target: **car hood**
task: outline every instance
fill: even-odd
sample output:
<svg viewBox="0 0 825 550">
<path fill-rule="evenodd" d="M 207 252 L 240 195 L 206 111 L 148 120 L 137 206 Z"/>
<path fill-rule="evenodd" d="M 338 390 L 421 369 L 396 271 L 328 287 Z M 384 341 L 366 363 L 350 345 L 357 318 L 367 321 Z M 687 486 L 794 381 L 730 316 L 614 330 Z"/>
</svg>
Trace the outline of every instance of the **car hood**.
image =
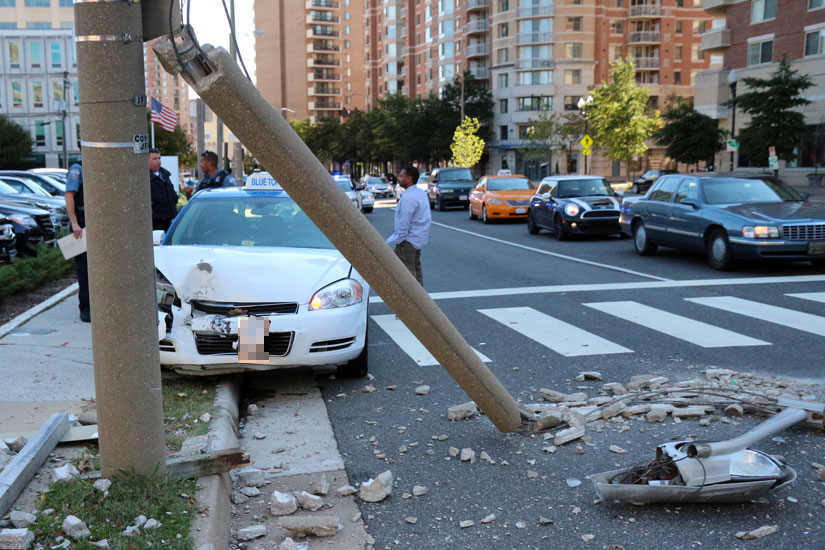
<svg viewBox="0 0 825 550">
<path fill-rule="evenodd" d="M 582 197 L 560 198 L 561 201 L 570 201 L 586 211 L 592 210 L 613 209 L 618 210 L 620 207 L 619 202 L 615 197 L 605 196 L 593 196 L 589 197 Z"/>
<path fill-rule="evenodd" d="M 458 190 L 461 189 L 470 189 L 475 185 L 475 181 L 465 180 L 454 180 L 456 181 L 438 182 L 434 184 L 442 189 Z"/>
<path fill-rule="evenodd" d="M 65 199 L 61 197 L 47 197 L 40 195 L 25 193 L 19 193 L 12 195 L 2 195 L 2 200 L 5 202 L 13 202 L 21 204 L 30 205 L 40 208 L 48 207 L 49 209 L 61 207 L 65 209 Z"/>
<path fill-rule="evenodd" d="M 292 302 L 307 304 L 315 292 L 328 284 L 347 277 L 352 266 L 335 249 L 309 249 L 228 247 L 174 246 L 170 245 L 154 247 L 155 266 L 172 284 L 181 299 L 185 301 L 198 300 L 235 303 Z"/>
<path fill-rule="evenodd" d="M 720 209 L 757 222 L 768 222 L 779 223 L 790 222 L 794 223 L 816 221 L 825 223 L 825 207 L 808 202 L 796 201 L 792 202 L 753 203 L 724 206 Z"/>
<path fill-rule="evenodd" d="M 37 207 L 30 203 L 11 200 L 7 200 L 7 196 L 0 197 L 0 214 L 24 214 L 32 216 L 49 215 L 49 211 Z"/>
</svg>

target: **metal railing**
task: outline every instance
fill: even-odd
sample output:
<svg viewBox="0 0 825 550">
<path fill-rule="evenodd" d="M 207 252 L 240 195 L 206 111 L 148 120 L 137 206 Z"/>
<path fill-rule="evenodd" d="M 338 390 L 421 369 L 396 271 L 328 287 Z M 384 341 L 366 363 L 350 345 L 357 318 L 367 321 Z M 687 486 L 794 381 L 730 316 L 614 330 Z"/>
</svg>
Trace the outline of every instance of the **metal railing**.
<svg viewBox="0 0 825 550">
<path fill-rule="evenodd" d="M 336 81 L 341 80 L 341 74 L 335 72 L 322 69 L 314 69 L 312 75 L 314 80 L 325 80 Z"/>
<path fill-rule="evenodd" d="M 631 43 L 660 42 L 661 40 L 661 33 L 658 31 L 638 31 L 629 33 L 628 38 L 628 42 Z"/>
<path fill-rule="evenodd" d="M 473 44 L 467 47 L 464 54 L 468 57 L 473 56 L 484 55 L 488 55 L 489 51 L 486 43 L 479 44 Z"/>
<path fill-rule="evenodd" d="M 661 16 L 661 6 L 657 4 L 645 4 L 643 5 L 629 6 L 628 16 L 632 18 L 644 17 L 649 16 Z"/>
<path fill-rule="evenodd" d="M 307 7 L 314 8 L 324 8 L 337 9 L 340 3 L 332 0 L 310 0 L 306 2 Z"/>
<path fill-rule="evenodd" d="M 553 5 L 552 4 L 548 5 L 545 5 L 519 8 L 517 14 L 517 18 L 525 18 L 545 16 L 553 15 L 554 9 Z"/>
<path fill-rule="evenodd" d="M 468 22 L 465 27 L 465 33 L 476 32 L 482 32 L 486 31 L 490 28 L 490 24 L 489 20 L 485 19 L 475 19 Z"/>
<path fill-rule="evenodd" d="M 515 70 L 532 69 L 551 69 L 555 67 L 554 61 L 552 60 L 541 58 L 532 58 L 528 59 L 517 59 L 515 62 Z"/>
<path fill-rule="evenodd" d="M 635 65 L 637 69 L 660 69 L 660 58 L 656 57 L 635 57 L 634 59 Z"/>
<path fill-rule="evenodd" d="M 536 43 L 544 43 L 553 41 L 553 32 L 530 32 L 528 33 L 523 33 L 517 34 L 516 38 L 517 44 Z"/>
<path fill-rule="evenodd" d="M 466 8 L 467 12 L 474 9 L 480 9 L 489 7 L 491 1 L 487 0 L 468 0 Z"/>
<path fill-rule="evenodd" d="M 341 88 L 339 88 L 328 86 L 314 86 L 309 89 L 309 95 L 341 95 Z"/>
<path fill-rule="evenodd" d="M 310 61 L 312 61 L 311 66 L 340 66 L 341 62 L 340 60 L 334 59 L 315 58 Z"/>
<path fill-rule="evenodd" d="M 490 67 L 471 67 L 470 72 L 475 78 L 480 79 L 486 79 L 490 77 Z"/>
</svg>

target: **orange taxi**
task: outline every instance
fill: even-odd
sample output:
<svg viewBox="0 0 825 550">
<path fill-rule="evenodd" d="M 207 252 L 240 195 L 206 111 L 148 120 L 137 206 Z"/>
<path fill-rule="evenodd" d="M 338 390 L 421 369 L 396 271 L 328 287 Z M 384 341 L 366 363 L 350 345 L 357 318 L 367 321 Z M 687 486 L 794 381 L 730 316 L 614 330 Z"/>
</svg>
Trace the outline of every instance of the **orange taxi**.
<svg viewBox="0 0 825 550">
<path fill-rule="evenodd" d="M 497 219 L 515 219 L 522 218 L 526 219 L 528 206 L 531 198 L 534 193 L 534 188 L 530 181 L 523 175 L 491 175 L 483 176 L 469 194 L 469 207 L 470 219 L 476 219 L 480 217 L 485 224 Z"/>
</svg>

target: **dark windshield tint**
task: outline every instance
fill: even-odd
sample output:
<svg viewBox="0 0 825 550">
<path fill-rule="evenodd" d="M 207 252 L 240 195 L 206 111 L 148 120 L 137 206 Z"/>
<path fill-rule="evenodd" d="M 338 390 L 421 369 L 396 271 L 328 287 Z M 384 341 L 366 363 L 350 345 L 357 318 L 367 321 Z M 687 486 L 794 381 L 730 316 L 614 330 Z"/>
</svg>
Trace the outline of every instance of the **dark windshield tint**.
<svg viewBox="0 0 825 550">
<path fill-rule="evenodd" d="M 703 181 L 702 189 L 705 202 L 709 204 L 730 204 L 770 202 L 799 201 L 803 200 L 797 191 L 780 181 L 774 181 L 767 179 L 708 179 Z"/>
<path fill-rule="evenodd" d="M 370 177 L 368 180 L 369 185 L 386 185 L 387 181 L 383 180 L 382 178 L 376 177 Z"/>
<path fill-rule="evenodd" d="M 166 243 L 174 245 L 314 248 L 329 249 L 335 248 L 309 218 L 290 197 L 228 197 L 216 199 L 194 199 L 182 213 Z"/>
<path fill-rule="evenodd" d="M 532 189 L 532 186 L 526 178 L 517 178 L 498 178 L 488 179 L 487 184 L 488 190 L 527 190 Z"/>
<path fill-rule="evenodd" d="M 614 192 L 604 179 L 597 178 L 591 179 L 582 179 L 566 181 L 560 181 L 558 184 L 558 198 L 570 198 L 590 196 L 613 196 Z"/>
<path fill-rule="evenodd" d="M 453 169 L 449 170 L 441 171 L 438 175 L 438 182 L 445 182 L 467 180 L 473 180 L 473 178 L 470 169 Z"/>
<path fill-rule="evenodd" d="M 353 190 L 353 188 L 350 181 L 348 180 L 342 180 L 336 179 L 335 182 L 343 191 L 348 192 Z"/>
</svg>

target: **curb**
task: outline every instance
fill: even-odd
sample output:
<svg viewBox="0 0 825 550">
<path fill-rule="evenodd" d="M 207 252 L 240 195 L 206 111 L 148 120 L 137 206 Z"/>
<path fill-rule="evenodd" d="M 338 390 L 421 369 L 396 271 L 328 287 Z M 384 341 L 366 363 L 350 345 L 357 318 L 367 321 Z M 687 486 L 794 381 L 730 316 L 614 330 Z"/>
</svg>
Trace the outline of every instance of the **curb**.
<svg viewBox="0 0 825 550">
<path fill-rule="evenodd" d="M 53 307 L 66 298 L 78 291 L 78 282 L 73 284 L 40 303 L 17 316 L 0 327 L 0 338 L 4 337 L 15 328 L 27 322 L 37 315 Z"/>
<path fill-rule="evenodd" d="M 194 541 L 194 547 L 198 550 L 228 550 L 231 526 L 231 505 L 232 483 L 228 473 L 200 477 L 196 482 L 200 489 L 197 494 L 198 509 L 203 510 L 195 519 L 189 534 Z M 209 451 L 215 451 L 239 447 L 239 404 L 241 384 L 241 376 L 235 375 L 220 382 L 217 387 L 209 433 L 213 437 Z"/>
</svg>

